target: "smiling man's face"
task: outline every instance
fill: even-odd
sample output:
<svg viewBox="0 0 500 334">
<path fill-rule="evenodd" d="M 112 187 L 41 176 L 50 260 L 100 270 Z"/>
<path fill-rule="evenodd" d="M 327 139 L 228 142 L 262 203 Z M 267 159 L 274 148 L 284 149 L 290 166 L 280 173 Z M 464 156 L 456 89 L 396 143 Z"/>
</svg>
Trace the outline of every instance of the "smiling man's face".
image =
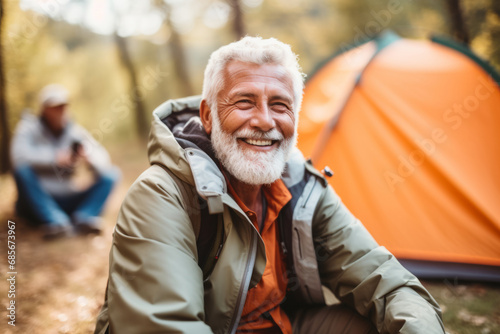
<svg viewBox="0 0 500 334">
<path fill-rule="evenodd" d="M 206 128 L 211 135 L 212 143 L 217 157 L 229 173 L 244 183 L 258 185 L 271 183 L 280 178 L 290 151 L 295 145 L 296 138 L 295 131 L 295 120 L 292 79 L 281 65 L 271 64 L 260 65 L 233 61 L 227 65 L 224 75 L 224 86 L 217 96 L 217 110 L 211 110 L 212 122 Z"/>
</svg>

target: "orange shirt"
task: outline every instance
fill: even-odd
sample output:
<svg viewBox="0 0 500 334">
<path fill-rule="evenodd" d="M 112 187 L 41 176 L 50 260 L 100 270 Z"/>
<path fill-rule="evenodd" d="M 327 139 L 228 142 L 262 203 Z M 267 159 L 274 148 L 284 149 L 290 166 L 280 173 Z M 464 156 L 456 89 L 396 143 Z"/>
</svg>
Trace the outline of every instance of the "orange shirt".
<svg viewBox="0 0 500 334">
<path fill-rule="evenodd" d="M 283 300 L 286 294 L 287 281 L 285 260 L 284 260 L 279 240 L 279 228 L 277 220 L 280 210 L 291 200 L 292 196 L 284 184 L 280 179 L 269 186 L 263 186 L 263 193 L 267 202 L 267 209 L 265 219 L 260 233 L 265 245 L 267 261 L 263 275 L 259 283 L 253 288 L 249 290 L 247 296 L 238 328 L 237 333 L 258 333 L 262 334 L 273 333 L 277 333 L 292 334 L 291 322 L 285 312 L 281 309 L 280 304 Z M 259 229 L 256 214 L 248 208 L 238 197 L 228 182 L 229 192 L 238 204 L 251 220 L 258 231 Z M 271 319 L 262 316 L 265 312 L 269 312 Z"/>
</svg>

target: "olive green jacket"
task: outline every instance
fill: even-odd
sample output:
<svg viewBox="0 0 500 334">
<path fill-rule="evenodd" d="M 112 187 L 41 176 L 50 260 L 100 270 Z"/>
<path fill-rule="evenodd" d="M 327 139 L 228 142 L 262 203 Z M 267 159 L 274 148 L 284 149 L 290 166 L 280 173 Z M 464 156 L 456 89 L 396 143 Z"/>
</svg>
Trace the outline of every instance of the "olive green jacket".
<svg viewBox="0 0 500 334">
<path fill-rule="evenodd" d="M 264 244 L 257 230 L 228 193 L 224 178 L 216 164 L 205 152 L 195 146 L 181 145 L 164 121 L 171 114 L 199 109 L 199 96 L 173 101 L 168 101 L 155 110 L 148 148 L 151 167 L 142 174 L 131 187 L 122 205 L 115 230 L 110 256 L 109 280 L 105 304 L 99 316 L 96 333 L 105 333 L 108 327 L 109 333 L 234 333 L 239 321 L 247 291 L 258 283 L 264 271 L 266 260 Z M 291 226 L 294 279 L 289 282 L 290 295 L 294 294 L 295 305 L 319 304 L 324 302 L 321 285 L 330 289 L 340 301 L 354 308 L 373 322 L 381 333 L 444 333 L 439 306 L 415 277 L 401 266 L 392 254 L 377 244 L 363 226 L 345 207 L 339 198 L 321 175 L 310 166 L 297 151 L 288 163 L 283 179 L 289 190 L 301 183 L 301 193 L 296 195 Z M 205 279 L 198 263 L 197 244 L 201 209 L 195 205 L 198 195 L 206 200 L 210 214 L 219 214 L 224 224 L 224 241 L 218 260 Z"/>
</svg>

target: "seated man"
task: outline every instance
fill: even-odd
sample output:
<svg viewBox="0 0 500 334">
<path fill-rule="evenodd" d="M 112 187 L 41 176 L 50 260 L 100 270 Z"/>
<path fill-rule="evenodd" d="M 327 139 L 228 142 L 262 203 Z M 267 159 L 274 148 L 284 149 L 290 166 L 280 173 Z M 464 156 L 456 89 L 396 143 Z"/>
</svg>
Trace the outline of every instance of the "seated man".
<svg viewBox="0 0 500 334">
<path fill-rule="evenodd" d="M 306 161 L 295 147 L 298 117 L 303 91 L 303 77 L 295 55 L 287 45 L 273 39 L 246 37 L 213 52 L 205 72 L 202 100 L 196 97 L 167 102 L 156 109 L 148 148 L 151 165 L 132 186 L 121 208 L 111 249 L 109 280 L 105 303 L 99 316 L 96 333 L 366 333 L 444 333 L 439 306 L 415 277 L 401 266 L 391 253 L 378 245 L 363 226 L 345 207 L 321 174 Z M 326 306 L 322 286 L 333 292 L 342 304 Z"/>
<path fill-rule="evenodd" d="M 92 138 L 88 132 L 68 119 L 68 95 L 66 90 L 57 84 L 44 87 L 40 95 L 40 103 L 41 111 L 39 116 L 25 115 L 18 125 L 12 142 L 11 155 L 18 192 L 18 200 L 16 204 L 16 210 L 19 215 L 42 225 L 46 237 L 50 238 L 67 235 L 74 229 L 81 233 L 98 233 L 102 230 L 99 216 L 105 201 L 119 176 L 118 168 L 112 166 L 108 154 L 104 148 Z M 94 173 L 94 178 L 86 189 L 77 188 L 72 179 L 79 164 L 87 164 Z"/>
</svg>

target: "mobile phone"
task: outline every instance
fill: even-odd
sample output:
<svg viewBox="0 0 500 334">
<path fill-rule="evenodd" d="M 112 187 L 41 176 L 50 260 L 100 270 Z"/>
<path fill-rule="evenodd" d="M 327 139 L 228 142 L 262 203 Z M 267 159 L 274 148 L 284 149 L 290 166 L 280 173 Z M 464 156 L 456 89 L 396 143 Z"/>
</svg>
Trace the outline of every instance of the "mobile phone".
<svg viewBox="0 0 500 334">
<path fill-rule="evenodd" d="M 74 141 L 71 146 L 72 155 L 75 156 L 77 155 L 82 146 L 81 142 L 79 141 Z"/>
</svg>

